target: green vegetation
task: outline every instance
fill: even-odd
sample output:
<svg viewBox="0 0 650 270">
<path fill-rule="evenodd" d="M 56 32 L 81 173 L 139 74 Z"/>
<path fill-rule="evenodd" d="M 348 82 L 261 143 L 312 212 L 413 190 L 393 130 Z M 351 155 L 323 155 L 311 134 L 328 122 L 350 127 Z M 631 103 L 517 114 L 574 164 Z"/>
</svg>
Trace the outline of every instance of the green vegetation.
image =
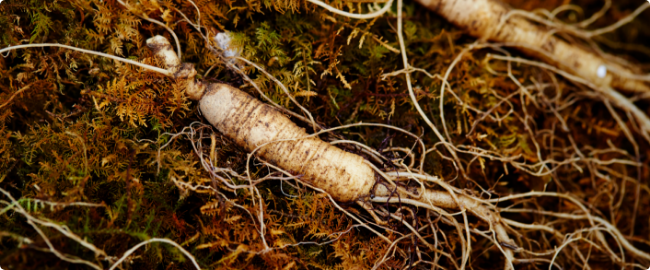
<svg viewBox="0 0 650 270">
<path fill-rule="evenodd" d="M 0 48 L 27 43 L 60 43 L 161 66 L 144 41 L 157 34 L 175 41 L 166 29 L 143 18 L 152 18 L 162 22 L 179 36 L 183 62 L 194 63 L 200 79 L 231 84 L 257 97 L 261 96 L 241 74 L 227 68 L 222 59 L 206 48 L 206 42 L 193 26 L 199 17 L 203 33 L 231 32 L 234 46 L 242 49 L 242 57 L 254 62 L 281 81 L 323 128 L 358 122 L 390 124 L 418 135 L 431 151 L 423 162 L 412 138 L 392 130 L 366 126 L 338 130 L 321 138 L 355 140 L 379 151 L 392 147 L 414 148 L 418 168 L 482 199 L 543 190 L 571 195 L 587 204 L 590 212 L 615 225 L 638 249 L 650 254 L 650 204 L 648 143 L 626 114 L 611 109 L 587 88 L 567 81 L 544 69 L 486 58 L 501 49 L 479 49 L 464 54 L 447 79 L 453 91 L 445 90 L 443 107 L 439 107 L 441 78 L 452 62 L 474 39 L 412 1 L 405 3 L 403 30 L 410 66 L 430 72 L 411 71 L 412 84 L 420 106 L 439 128 L 446 125 L 450 142 L 457 147 L 463 175 L 452 162 L 448 151 L 424 122 L 409 99 L 396 32 L 395 9 L 376 19 L 356 20 L 335 15 L 307 2 L 292 0 L 233 0 L 221 1 L 143 0 L 126 7 L 115 1 L 85 0 L 48 1 L 36 0 L 4 0 L 0 7 Z M 341 205 L 347 215 L 324 195 L 294 181 L 266 180 L 251 188 L 232 189 L 215 180 L 219 176 L 237 185 L 248 185 L 247 169 L 252 179 L 277 178 L 283 175 L 256 162 L 247 165 L 247 153 L 208 125 L 185 94 L 182 84 L 162 75 L 108 59 L 54 47 L 13 50 L 0 59 L 0 212 L 0 266 L 6 269 L 91 269 L 90 263 L 107 269 L 130 248 L 151 238 L 169 238 L 191 253 L 203 269 L 368 269 L 383 259 L 382 268 L 404 268 L 417 261 L 437 262 L 446 269 L 454 269 L 461 260 L 463 231 L 445 223 L 431 211 L 409 206 L 386 206 L 386 210 L 401 214 L 405 221 L 387 219 L 384 228 L 373 227 L 391 241 L 401 239 L 396 248 L 360 225 L 350 215 L 372 223 L 374 218 L 358 205 Z M 553 224 L 560 235 L 512 227 L 518 245 L 540 253 L 566 243 L 565 235 L 588 238 L 589 220 L 567 220 L 535 213 L 504 212 L 500 215 L 524 223 Z M 192 262 L 172 245 L 154 243 L 138 250 L 121 265 L 121 269 L 192 269 Z M 592 247 L 588 241 L 576 242 L 557 256 L 556 263 L 568 269 L 581 269 L 584 262 L 574 254 L 588 254 L 592 270 L 622 266 L 615 236 L 607 235 L 612 251 Z M 640 18 L 601 40 L 607 51 L 620 51 L 615 45 L 624 42 L 637 45 L 623 57 L 648 62 L 647 49 L 638 41 L 650 37 L 647 19 Z M 580 208 L 566 198 L 530 197 L 502 203 L 498 206 L 581 215 Z M 503 269 L 504 256 L 489 239 L 473 234 L 470 269 Z M 294 112 L 301 112 L 275 83 L 252 66 L 233 60 L 271 100 Z M 609 25 L 631 12 L 636 6 L 621 1 L 595 25 Z M 335 8 L 368 13 L 369 3 L 333 1 Z M 529 1 L 521 8 L 554 8 L 567 1 Z M 470 216 L 469 228 L 487 231 L 487 223 Z M 564 12 L 559 17 L 572 23 L 584 18 L 578 12 Z M 546 269 L 552 255 L 539 265 L 520 263 L 521 269 Z M 636 104 L 648 114 L 648 96 L 638 95 Z M 434 248 L 411 235 L 405 223 L 415 228 Z M 395 170 L 395 164 L 374 162 L 386 171 Z M 347 150 L 369 157 L 353 146 L 337 145 Z M 585 12 L 595 12 L 599 7 L 585 4 Z M 432 269 L 432 264 L 421 263 L 414 267 Z M 311 132 L 310 124 L 292 119 Z M 221 168 L 212 176 L 205 167 Z M 388 151 L 384 157 L 397 158 L 395 153 Z M 482 156 L 476 155 L 475 149 L 486 149 Z M 200 157 L 210 157 L 209 164 L 202 163 Z M 449 258 L 431 250 L 443 251 Z"/>
</svg>

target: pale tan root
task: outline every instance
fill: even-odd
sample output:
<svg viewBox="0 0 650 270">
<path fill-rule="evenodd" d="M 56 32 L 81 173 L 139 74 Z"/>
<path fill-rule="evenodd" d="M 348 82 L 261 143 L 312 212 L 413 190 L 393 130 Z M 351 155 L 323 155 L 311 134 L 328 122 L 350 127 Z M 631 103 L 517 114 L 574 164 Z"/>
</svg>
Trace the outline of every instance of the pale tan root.
<svg viewBox="0 0 650 270">
<path fill-rule="evenodd" d="M 515 242 L 511 240 L 507 233 L 499 215 L 478 201 L 470 197 L 459 194 L 453 196 L 448 192 L 432 190 L 424 190 L 420 198 L 413 198 L 399 188 L 395 195 L 383 185 L 378 185 L 375 191 L 375 199 L 372 201 L 381 202 L 379 201 L 395 203 L 400 202 L 426 208 L 435 209 L 430 206 L 440 207 L 450 209 L 466 210 L 485 221 L 489 224 L 499 243 L 511 246 L 516 246 Z M 514 258 L 512 250 L 499 247 L 504 253 L 509 262 L 513 262 Z"/>
<path fill-rule="evenodd" d="M 81 52 L 87 54 L 95 55 L 133 65 L 139 67 L 162 74 L 168 76 L 174 75 L 168 71 L 168 70 L 149 65 L 136 61 L 112 55 L 91 50 L 84 49 L 62 44 L 56 43 L 34 43 L 32 44 L 24 44 L 12 46 L 7 47 L 0 49 L 0 55 L 10 51 L 28 48 L 55 47 L 67 49 L 76 51 Z"/>
<path fill-rule="evenodd" d="M 511 12 L 510 8 L 501 3 L 494 0 L 417 0 L 420 4 L 444 17 L 449 21 L 466 30 L 471 35 L 487 40 L 515 45 L 527 54 L 537 57 L 597 85 L 603 87 L 609 86 L 630 92 L 650 92 L 650 87 L 641 81 L 627 78 L 631 74 L 636 74 L 631 69 L 606 59 L 576 44 L 571 44 L 554 36 L 552 32 L 534 24 L 524 18 L 516 16 L 507 16 Z M 603 65 L 609 70 L 624 74 L 622 76 L 610 71 L 602 78 L 598 76 L 597 69 Z"/>
<path fill-rule="evenodd" d="M 192 78 L 196 72 L 191 65 L 186 64 L 180 65 L 169 43 L 162 37 L 148 39 L 147 43 L 159 57 L 165 59 L 168 69 L 178 79 L 187 81 L 187 91 L 192 98 L 200 97 L 199 106 L 203 115 L 213 126 L 240 146 L 285 170 L 302 174 L 301 180 L 318 190 L 322 190 L 338 201 L 358 201 L 364 197 L 370 196 L 375 182 L 375 172 L 362 157 L 344 151 L 308 134 L 285 116 L 273 108 L 238 89 L 224 84 L 214 84 L 206 85 Z M 479 202 L 463 195 L 448 194 L 438 191 L 425 191 L 419 196 L 400 188 L 399 196 L 406 199 L 405 203 L 421 206 L 439 207 L 466 210 L 486 221 L 494 233 L 496 242 L 514 246 L 514 242 L 510 239 L 498 214 L 484 206 Z M 498 248 L 505 254 L 511 269 L 514 260 L 512 250 L 504 250 L 499 244 Z M 375 195 L 389 197 L 390 193 L 386 187 L 379 185 Z M 391 183 L 390 176 L 384 176 Z M 469 229 L 465 220 L 467 234 Z M 461 265 L 462 270 L 465 265 L 465 261 Z"/>
<path fill-rule="evenodd" d="M 360 156 L 346 152 L 323 141 L 316 137 L 305 138 L 308 134 L 289 119 L 268 105 L 233 87 L 223 84 L 211 84 L 206 93 L 199 102 L 201 110 L 206 119 L 225 135 L 231 138 L 238 144 L 250 152 L 262 145 L 267 145 L 256 151 L 258 155 L 286 170 L 298 172 L 303 175 L 302 180 L 324 190 L 337 200 L 342 201 L 355 201 L 361 196 L 369 195 L 371 188 L 375 181 L 373 171 Z"/>
<path fill-rule="evenodd" d="M 193 79 L 196 72 L 191 65 L 179 65 L 180 61 L 177 57 L 168 41 L 162 35 L 147 40 L 147 44 L 159 57 L 163 58 L 168 69 L 175 74 L 176 79 L 183 78 L 187 83 L 186 92 L 194 99 L 199 98 L 199 107 L 206 119 L 222 133 L 250 152 L 262 146 L 257 152 L 259 156 L 286 170 L 297 172 L 303 175 L 302 180 L 324 190 L 338 201 L 354 201 L 363 196 L 368 196 L 375 181 L 375 174 L 360 156 L 346 152 L 315 137 L 309 137 L 303 128 L 299 127 L 280 112 L 236 88 L 223 84 L 211 84 L 207 86 Z"/>
<path fill-rule="evenodd" d="M 636 106 L 633 102 L 623 95 L 612 88 L 607 86 L 598 86 L 578 76 L 575 76 L 551 66 L 543 63 L 524 59 L 488 54 L 487 59 L 496 59 L 516 62 L 531 65 L 550 70 L 562 76 L 567 79 L 577 83 L 583 84 L 595 90 L 601 94 L 603 99 L 606 104 L 610 102 L 617 107 L 628 112 L 636 118 L 641 129 L 641 134 L 650 143 L 650 118 L 643 110 Z M 626 129 L 623 124 L 621 128 Z M 632 139 L 632 144 L 636 144 Z"/>
</svg>

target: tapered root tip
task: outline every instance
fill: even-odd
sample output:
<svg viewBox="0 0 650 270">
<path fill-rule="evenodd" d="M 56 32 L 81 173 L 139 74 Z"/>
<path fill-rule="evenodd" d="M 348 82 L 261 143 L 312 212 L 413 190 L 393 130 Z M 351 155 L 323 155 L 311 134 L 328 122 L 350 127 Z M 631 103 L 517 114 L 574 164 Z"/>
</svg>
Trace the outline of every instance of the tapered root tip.
<svg viewBox="0 0 650 270">
<path fill-rule="evenodd" d="M 174 78 L 185 83 L 186 83 L 185 90 L 189 98 L 194 100 L 198 100 L 202 97 L 204 92 L 205 92 L 206 86 L 202 81 L 193 79 L 197 73 L 193 64 L 185 63 L 181 65 L 181 62 L 168 40 L 162 36 L 158 35 L 151 38 L 147 39 L 146 43 L 149 48 L 153 51 L 155 55 L 163 59 L 166 69 L 172 73 Z"/>
<path fill-rule="evenodd" d="M 146 43 L 149 48 L 154 52 L 154 54 L 162 58 L 164 61 L 166 69 L 167 69 L 173 72 L 177 70 L 171 70 L 177 68 L 180 64 L 180 60 L 177 56 L 168 40 L 162 36 L 158 35 L 151 38 L 147 39 Z"/>
</svg>

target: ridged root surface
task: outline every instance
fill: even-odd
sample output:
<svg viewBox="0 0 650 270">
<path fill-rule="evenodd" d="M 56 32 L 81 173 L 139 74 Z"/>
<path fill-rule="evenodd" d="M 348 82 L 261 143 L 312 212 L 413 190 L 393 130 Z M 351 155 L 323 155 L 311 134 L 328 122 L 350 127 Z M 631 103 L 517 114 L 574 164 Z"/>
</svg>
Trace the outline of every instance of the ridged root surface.
<svg viewBox="0 0 650 270">
<path fill-rule="evenodd" d="M 470 35 L 487 40 L 503 43 L 517 44 L 520 49 L 531 56 L 536 57 L 555 65 L 599 86 L 609 86 L 630 92 L 649 92 L 650 88 L 643 82 L 631 79 L 624 78 L 612 72 L 608 72 L 603 78 L 599 77 L 597 71 L 599 67 L 603 66 L 630 74 L 636 73 L 628 68 L 603 58 L 577 44 L 571 44 L 552 35 L 551 31 L 536 25 L 521 17 L 512 16 L 499 28 L 502 19 L 510 13 L 510 8 L 502 3 L 492 0 L 417 0 L 420 4 L 444 17 L 449 21 L 469 32 Z"/>
<path fill-rule="evenodd" d="M 364 196 L 368 196 L 375 181 L 374 171 L 365 163 L 363 158 L 357 155 L 346 152 L 325 142 L 314 136 L 310 137 L 303 128 L 299 127 L 284 115 L 273 108 L 238 89 L 224 84 L 211 84 L 199 102 L 200 109 L 205 118 L 222 133 L 250 152 L 254 151 L 260 146 L 263 146 L 255 152 L 264 159 L 286 170 L 296 172 L 302 175 L 302 180 L 329 193 L 336 200 L 345 202 L 356 200 Z"/>
</svg>

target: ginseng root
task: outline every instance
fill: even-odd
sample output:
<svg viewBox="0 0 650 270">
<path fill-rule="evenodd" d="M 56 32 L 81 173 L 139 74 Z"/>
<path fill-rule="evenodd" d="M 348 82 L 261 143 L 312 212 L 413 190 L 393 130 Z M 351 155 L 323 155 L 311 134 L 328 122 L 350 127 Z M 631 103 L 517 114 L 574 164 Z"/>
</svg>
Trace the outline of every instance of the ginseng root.
<svg viewBox="0 0 650 270">
<path fill-rule="evenodd" d="M 433 209 L 437 207 L 467 210 L 487 222 L 493 230 L 498 241 L 511 246 L 515 245 L 506 232 L 497 213 L 489 209 L 480 202 L 462 194 L 451 194 L 423 189 L 415 192 L 395 185 L 391 190 L 380 184 L 373 192 L 377 177 L 373 169 L 362 157 L 345 151 L 306 133 L 304 129 L 299 127 L 284 115 L 273 108 L 238 89 L 224 84 L 214 83 L 207 85 L 193 78 L 196 72 L 191 64 L 181 64 L 168 41 L 162 35 L 147 39 L 147 44 L 159 57 L 163 58 L 167 68 L 178 81 L 186 82 L 186 92 L 190 98 L 198 100 L 200 109 L 205 118 L 222 133 L 248 151 L 252 152 L 283 169 L 297 172 L 302 175 L 301 180 L 327 193 L 337 201 L 348 202 L 357 202 L 367 208 L 371 195 L 379 197 L 390 203 L 403 203 Z M 510 266 L 513 259 L 512 250 L 504 251 Z"/>
<path fill-rule="evenodd" d="M 378 211 L 371 203 L 400 205 L 404 204 L 436 211 L 442 208 L 460 210 L 465 220 L 466 240 L 461 238 L 463 249 L 463 261 L 460 265 L 460 270 L 465 268 L 469 255 L 471 238 L 466 213 L 471 214 L 486 222 L 492 235 L 483 235 L 489 237 L 506 258 L 505 269 L 514 269 L 514 263 L 520 262 L 513 253 L 523 250 L 510 237 L 507 230 L 508 226 L 554 230 L 548 227 L 524 224 L 500 217 L 499 210 L 492 200 L 486 200 L 469 194 L 444 182 L 438 178 L 405 171 L 391 173 L 377 172 L 362 157 L 342 150 L 309 134 L 271 106 L 261 102 L 241 90 L 224 84 L 214 83 L 207 85 L 199 80 L 195 80 L 196 71 L 191 64 L 181 64 L 168 41 L 160 36 L 147 40 L 147 44 L 157 56 L 163 58 L 168 72 L 180 83 L 185 83 L 186 94 L 191 98 L 198 101 L 200 110 L 206 119 L 222 133 L 232 139 L 236 144 L 287 171 L 292 171 L 301 175 L 300 180 L 325 192 L 335 200 L 342 202 L 355 202 L 370 212 L 380 225 L 383 221 L 376 214 L 398 219 L 403 219 L 399 215 Z M 615 231 L 613 235 L 629 253 L 649 261 L 650 255 L 636 248 L 619 233 Z M 423 184 L 419 188 L 399 186 L 394 183 L 399 178 L 433 183 L 444 190 L 436 190 L 425 188 Z M 609 248 L 609 242 L 602 233 L 596 232 L 596 239 L 604 247 Z M 606 221 L 590 215 L 584 210 L 594 227 L 596 220 L 605 226 L 614 227 Z M 514 196 L 537 196 L 542 193 L 531 192 L 527 194 Z M 582 205 L 568 196 L 556 195 L 573 201 L 578 205 Z"/>
<path fill-rule="evenodd" d="M 511 16 L 511 9 L 502 3 L 495 0 L 416 0 L 427 8 L 439 14 L 454 24 L 466 30 L 471 35 L 483 39 L 517 47 L 525 53 L 543 60 L 599 86 L 604 87 L 611 87 L 630 92 L 649 92 L 650 88 L 642 81 L 636 80 L 629 77 L 636 73 L 633 67 L 626 67 L 606 59 L 576 44 L 571 44 L 553 35 L 554 31 L 535 25 L 528 20 L 519 16 Z M 598 69 L 604 70 L 605 67 L 609 72 L 599 74 Z"/>
<path fill-rule="evenodd" d="M 335 199 L 343 202 L 356 201 L 361 196 L 368 195 L 374 183 L 374 173 L 361 156 L 346 152 L 306 133 L 304 128 L 299 127 L 280 112 L 238 89 L 225 84 L 215 83 L 207 85 L 193 81 L 194 68 L 190 65 L 186 65 L 175 71 L 191 81 L 186 90 L 192 99 L 198 99 L 201 112 L 210 123 L 222 133 L 232 139 L 237 144 L 250 152 L 256 152 L 256 154 L 286 170 L 299 172 L 307 182 L 326 191 Z M 178 66 L 179 62 L 168 41 L 160 35 L 147 41 L 148 45 L 168 63 L 168 67 Z"/>
</svg>

